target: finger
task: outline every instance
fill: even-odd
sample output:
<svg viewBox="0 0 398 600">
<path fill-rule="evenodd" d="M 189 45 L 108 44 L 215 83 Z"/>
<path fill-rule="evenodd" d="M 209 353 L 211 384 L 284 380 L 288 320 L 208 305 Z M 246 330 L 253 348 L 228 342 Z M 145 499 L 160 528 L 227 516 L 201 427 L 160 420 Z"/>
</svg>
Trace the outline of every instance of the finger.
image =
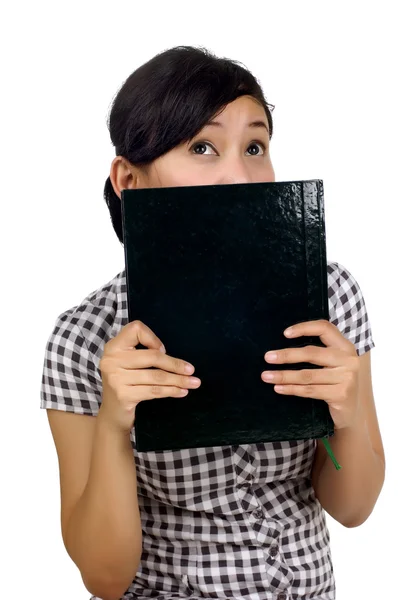
<svg viewBox="0 0 398 600">
<path fill-rule="evenodd" d="M 321 366 L 332 367 L 339 367 L 347 358 L 347 354 L 339 349 L 330 347 L 326 348 L 309 345 L 301 348 L 288 348 L 277 350 L 273 350 L 266 353 L 264 358 L 269 363 L 275 364 L 294 363 L 307 362 Z M 275 354 L 276 358 L 271 357 Z"/>
<path fill-rule="evenodd" d="M 133 352 L 131 350 L 120 350 L 117 354 L 118 366 L 124 369 L 143 369 L 151 367 L 156 367 L 161 370 L 179 374 L 192 374 L 196 368 L 189 363 L 179 358 L 172 357 L 157 350 L 147 349 L 149 350 L 136 350 Z"/>
<path fill-rule="evenodd" d="M 274 384 L 297 384 L 295 385 L 333 384 L 340 383 L 342 378 L 342 370 L 338 368 L 322 368 L 320 369 L 311 369 L 275 371 L 264 371 L 261 375 L 262 379 L 266 382 Z"/>
<path fill-rule="evenodd" d="M 145 385 L 131 386 L 127 385 L 126 387 L 129 401 L 137 402 L 143 400 L 150 400 L 156 398 L 181 397 L 186 396 L 189 391 L 187 388 L 183 389 L 176 386 L 167 386 Z"/>
<path fill-rule="evenodd" d="M 283 385 L 274 387 L 275 392 L 282 395 L 291 395 L 322 400 L 329 402 L 336 398 L 338 391 L 336 389 L 336 385 Z"/>
<path fill-rule="evenodd" d="M 123 383 L 130 385 L 146 385 L 167 386 L 171 386 L 183 388 L 198 388 L 201 384 L 201 380 L 196 377 L 185 376 L 173 374 L 159 369 L 141 369 L 137 370 L 130 370 L 126 371 L 126 375 L 123 379 Z"/>
<path fill-rule="evenodd" d="M 135 320 L 123 327 L 116 338 L 113 338 L 107 342 L 108 349 L 128 349 L 135 348 L 139 343 L 148 348 L 153 349 L 159 349 L 163 344 L 159 337 L 146 325 L 141 321 Z"/>
<path fill-rule="evenodd" d="M 337 326 L 326 320 L 323 319 L 319 320 L 308 321 L 295 324 L 284 331 L 285 336 L 289 338 L 294 338 L 302 336 L 319 336 L 321 340 L 325 345 L 334 347 L 346 352 L 352 352 L 352 343 L 347 339 L 343 335 L 337 327 Z"/>
</svg>

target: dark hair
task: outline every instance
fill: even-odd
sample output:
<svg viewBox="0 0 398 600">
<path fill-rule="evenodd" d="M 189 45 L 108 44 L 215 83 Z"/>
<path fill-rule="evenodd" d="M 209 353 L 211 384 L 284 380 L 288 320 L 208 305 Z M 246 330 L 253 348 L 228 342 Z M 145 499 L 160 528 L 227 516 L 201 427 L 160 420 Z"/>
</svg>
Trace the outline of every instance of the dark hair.
<svg viewBox="0 0 398 600">
<path fill-rule="evenodd" d="M 215 116 L 229 103 L 243 95 L 251 95 L 264 107 L 268 121 L 270 139 L 273 131 L 273 124 L 271 112 L 275 107 L 267 102 L 256 78 L 244 67 L 236 61 L 230 59 L 217 57 L 207 49 L 188 46 L 178 46 L 158 54 L 134 71 L 122 85 L 113 101 L 107 124 L 112 142 L 115 148 L 116 154 L 124 157 L 133 165 L 144 166 L 180 144 L 192 138 Z M 104 197 L 110 213 L 112 223 L 119 240 L 123 245 L 121 202 L 113 187 L 109 176 L 104 186 Z"/>
</svg>

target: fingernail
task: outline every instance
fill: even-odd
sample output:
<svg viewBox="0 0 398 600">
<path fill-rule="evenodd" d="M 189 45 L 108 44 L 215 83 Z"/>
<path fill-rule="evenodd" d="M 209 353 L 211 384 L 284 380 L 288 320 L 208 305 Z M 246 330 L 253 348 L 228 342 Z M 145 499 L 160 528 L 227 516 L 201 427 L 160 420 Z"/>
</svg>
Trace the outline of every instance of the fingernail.
<svg viewBox="0 0 398 600">
<path fill-rule="evenodd" d="M 189 374 L 193 373 L 195 369 L 193 365 L 189 363 L 186 363 L 185 366 L 185 372 Z"/>
<path fill-rule="evenodd" d="M 277 354 L 276 353 L 268 352 L 267 352 L 265 356 L 267 360 L 276 360 L 277 356 Z"/>
<path fill-rule="evenodd" d="M 159 349 L 162 353 L 166 353 L 166 350 L 164 345 L 162 344 L 160 348 Z"/>
<path fill-rule="evenodd" d="M 287 336 L 291 336 L 293 333 L 293 329 L 294 328 L 290 327 L 286 329 L 284 333 Z"/>
<path fill-rule="evenodd" d="M 267 380 L 273 380 L 274 378 L 274 374 L 272 373 L 264 373 L 263 376 L 264 379 Z"/>
</svg>

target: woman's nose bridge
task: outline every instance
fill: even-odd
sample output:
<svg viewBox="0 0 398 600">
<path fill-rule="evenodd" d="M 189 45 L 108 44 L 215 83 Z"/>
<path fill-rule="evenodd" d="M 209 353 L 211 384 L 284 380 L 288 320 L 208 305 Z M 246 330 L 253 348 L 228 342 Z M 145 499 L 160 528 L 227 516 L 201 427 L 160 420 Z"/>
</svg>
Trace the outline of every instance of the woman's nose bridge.
<svg viewBox="0 0 398 600">
<path fill-rule="evenodd" d="M 222 179 L 229 182 L 234 183 L 241 183 L 250 182 L 250 176 L 248 166 L 244 156 L 235 157 L 237 156 L 232 156 L 223 160 L 222 169 Z"/>
</svg>

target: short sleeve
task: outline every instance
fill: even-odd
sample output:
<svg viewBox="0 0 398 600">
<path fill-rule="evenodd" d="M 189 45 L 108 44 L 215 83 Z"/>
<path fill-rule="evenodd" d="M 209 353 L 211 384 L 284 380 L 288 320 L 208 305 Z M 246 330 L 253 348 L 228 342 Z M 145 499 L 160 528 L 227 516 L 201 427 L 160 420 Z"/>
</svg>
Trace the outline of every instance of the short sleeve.
<svg viewBox="0 0 398 600">
<path fill-rule="evenodd" d="M 46 343 L 40 395 L 41 399 L 40 407 L 46 409 L 55 409 L 94 416 L 98 414 L 102 396 L 102 383 L 99 371 L 95 364 L 94 359 L 88 348 L 84 337 L 72 314 L 67 311 L 58 317 L 54 328 Z"/>
<path fill-rule="evenodd" d="M 364 298 L 362 292 L 358 283 L 352 274 L 343 266 L 338 263 L 328 263 L 329 303 L 329 319 L 340 331 L 347 339 L 353 343 L 356 348 L 358 355 L 364 354 L 375 346 Z"/>
</svg>

